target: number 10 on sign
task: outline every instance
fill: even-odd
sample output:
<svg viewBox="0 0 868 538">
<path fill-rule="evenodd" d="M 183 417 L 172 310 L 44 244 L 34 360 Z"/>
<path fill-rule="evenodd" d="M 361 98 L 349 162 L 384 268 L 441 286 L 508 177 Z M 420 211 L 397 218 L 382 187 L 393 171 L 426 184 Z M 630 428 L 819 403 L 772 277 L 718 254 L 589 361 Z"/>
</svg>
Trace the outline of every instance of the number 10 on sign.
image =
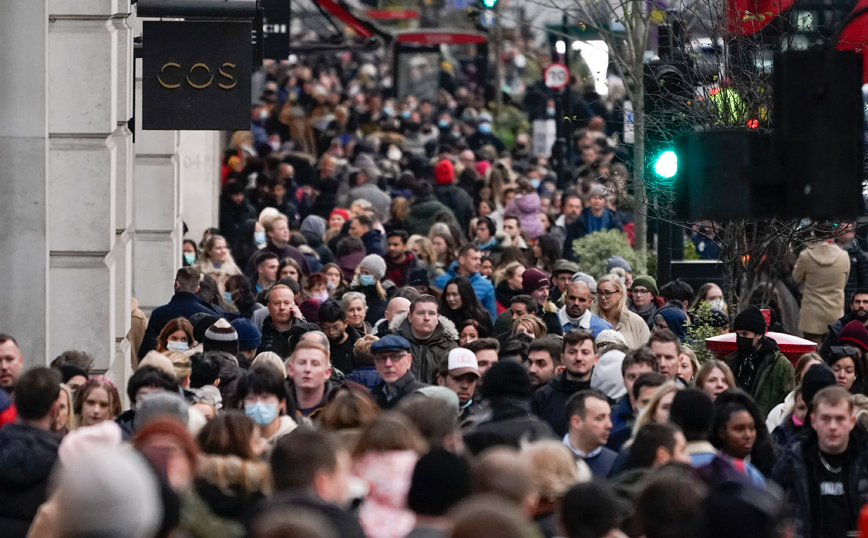
<svg viewBox="0 0 868 538">
<path fill-rule="evenodd" d="M 568 67 L 561 63 L 553 63 L 546 68 L 544 72 L 544 80 L 546 87 L 556 90 L 566 87 L 569 82 L 570 77 Z"/>
</svg>

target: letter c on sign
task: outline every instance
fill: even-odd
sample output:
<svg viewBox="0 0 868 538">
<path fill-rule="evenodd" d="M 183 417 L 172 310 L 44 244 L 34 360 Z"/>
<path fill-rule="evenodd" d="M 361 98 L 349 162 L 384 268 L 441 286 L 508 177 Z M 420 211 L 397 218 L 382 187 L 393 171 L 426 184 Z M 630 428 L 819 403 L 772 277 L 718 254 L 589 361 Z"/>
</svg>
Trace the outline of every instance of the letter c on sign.
<svg viewBox="0 0 868 538">
<path fill-rule="evenodd" d="M 207 72 L 210 78 L 208 82 L 204 84 L 194 84 L 190 79 L 189 73 L 186 78 L 189 85 L 196 89 L 202 89 L 206 88 L 212 84 L 214 77 L 211 73 L 210 68 L 206 64 L 202 63 L 195 63 L 190 69 L 190 74 L 192 74 L 195 69 L 199 67 L 206 69 Z"/>
<path fill-rule="evenodd" d="M 161 76 L 165 70 L 169 67 L 173 67 L 179 69 L 181 68 L 180 64 L 174 62 L 170 62 L 163 65 L 157 78 L 159 82 L 164 88 L 171 89 L 175 89 L 180 87 L 180 83 L 170 84 L 167 83 L 162 80 Z"/>
</svg>

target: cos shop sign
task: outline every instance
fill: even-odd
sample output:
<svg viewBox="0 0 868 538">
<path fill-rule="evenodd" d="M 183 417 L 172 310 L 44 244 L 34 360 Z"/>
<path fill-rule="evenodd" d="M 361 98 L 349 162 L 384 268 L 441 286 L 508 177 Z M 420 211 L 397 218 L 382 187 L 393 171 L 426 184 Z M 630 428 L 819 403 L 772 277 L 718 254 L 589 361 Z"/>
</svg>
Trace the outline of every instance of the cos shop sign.
<svg viewBox="0 0 868 538">
<path fill-rule="evenodd" d="M 232 130 L 249 128 L 250 118 L 252 62 L 251 26 L 250 22 L 178 22 L 146 21 L 143 27 L 142 102 L 142 128 L 149 130 Z"/>
</svg>

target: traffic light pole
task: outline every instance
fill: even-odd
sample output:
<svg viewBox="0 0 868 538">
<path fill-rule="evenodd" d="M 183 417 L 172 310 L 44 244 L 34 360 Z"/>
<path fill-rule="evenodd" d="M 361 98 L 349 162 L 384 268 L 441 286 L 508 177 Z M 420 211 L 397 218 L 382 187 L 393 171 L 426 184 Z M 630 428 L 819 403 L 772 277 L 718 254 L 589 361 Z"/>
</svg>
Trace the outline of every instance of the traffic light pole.
<svg viewBox="0 0 868 538">
<path fill-rule="evenodd" d="M 565 140 L 564 154 L 565 168 L 569 175 L 570 183 L 573 179 L 573 166 L 572 117 L 571 96 L 570 85 L 569 80 L 563 91 L 563 99 L 562 104 L 563 114 L 560 120 L 563 124 L 562 132 Z M 572 45 L 568 37 L 569 28 L 567 14 L 562 14 L 562 29 L 565 45 L 563 59 L 563 64 L 570 68 L 569 56 Z M 570 118 L 568 121 L 563 118 Z"/>
</svg>

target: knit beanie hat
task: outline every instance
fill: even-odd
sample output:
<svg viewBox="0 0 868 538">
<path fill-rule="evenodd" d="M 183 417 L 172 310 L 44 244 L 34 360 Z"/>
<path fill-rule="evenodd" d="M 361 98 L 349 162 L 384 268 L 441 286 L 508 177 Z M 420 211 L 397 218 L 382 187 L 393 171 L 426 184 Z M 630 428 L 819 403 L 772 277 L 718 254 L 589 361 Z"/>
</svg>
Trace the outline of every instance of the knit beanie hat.
<svg viewBox="0 0 868 538">
<path fill-rule="evenodd" d="M 205 331 L 203 342 L 203 349 L 205 352 L 212 351 L 221 351 L 229 353 L 234 356 L 238 354 L 239 348 L 238 334 L 231 324 L 221 317 L 211 326 Z"/>
<path fill-rule="evenodd" d="M 201 343 L 204 341 L 205 333 L 209 327 L 211 327 L 219 318 L 218 316 L 205 313 L 198 313 L 191 316 L 189 320 L 193 327 L 193 334 L 195 341 Z"/>
<path fill-rule="evenodd" d="M 651 291 L 654 296 L 659 295 L 659 290 L 655 279 L 650 276 L 642 275 L 633 279 L 632 283 L 632 287 L 642 286 Z"/>
<path fill-rule="evenodd" d="M 58 449 L 58 458 L 62 464 L 67 464 L 83 454 L 92 452 L 98 449 L 114 450 L 120 448 L 122 441 L 122 432 L 118 424 L 113 421 L 109 420 L 98 424 L 79 428 L 68 433 L 61 442 Z"/>
<path fill-rule="evenodd" d="M 422 268 L 418 268 L 412 270 L 409 275 L 408 280 L 408 286 L 429 286 L 429 279 L 428 274 L 426 269 Z"/>
<path fill-rule="evenodd" d="M 598 348 L 606 344 L 617 344 L 627 346 L 626 338 L 620 333 L 612 329 L 606 329 L 599 332 L 595 338 L 595 342 Z"/>
<path fill-rule="evenodd" d="M 146 354 L 144 358 L 139 362 L 138 368 L 149 366 L 153 367 L 166 373 L 173 377 L 175 376 L 175 372 L 174 367 L 170 359 L 163 354 L 153 350 Z"/>
<path fill-rule="evenodd" d="M 852 344 L 861 349 L 864 354 L 868 353 L 868 330 L 859 320 L 853 320 L 846 324 L 840 332 L 838 340 L 838 345 Z"/>
<path fill-rule="evenodd" d="M 327 229 L 327 224 L 326 220 L 319 216 L 315 215 L 310 215 L 305 218 L 301 225 L 300 230 L 302 233 L 307 232 L 311 233 L 320 238 L 324 235 Z"/>
<path fill-rule="evenodd" d="M 440 185 L 451 185 L 454 181 L 454 168 L 452 164 L 449 160 L 443 159 L 434 166 L 434 174 L 435 184 Z"/>
<path fill-rule="evenodd" d="M 257 349 L 261 343 L 262 337 L 260 329 L 250 320 L 246 318 L 237 318 L 230 323 L 237 333 L 239 351 L 248 351 Z"/>
<path fill-rule="evenodd" d="M 762 313 L 758 307 L 751 305 L 740 312 L 736 317 L 734 321 L 734 331 L 745 330 L 753 332 L 760 335 L 765 334 L 767 327 L 765 319 Z"/>
<path fill-rule="evenodd" d="M 384 278 L 386 271 L 386 265 L 385 261 L 381 256 L 374 254 L 369 254 L 363 258 L 358 267 L 363 268 L 370 272 L 378 282 Z"/>
<path fill-rule="evenodd" d="M 590 275 L 583 272 L 576 272 L 571 279 L 571 282 L 583 282 L 588 285 L 588 286 L 592 294 L 597 292 L 597 285 L 596 281 L 593 276 Z"/>
<path fill-rule="evenodd" d="M 418 460 L 414 469 L 407 497 L 407 507 L 417 514 L 432 516 L 442 516 L 464 499 L 470 496 L 472 489 L 471 473 L 468 463 L 461 457 L 441 448 L 436 448 L 429 451 Z"/>
<path fill-rule="evenodd" d="M 164 516 L 158 480 L 153 470 L 139 453 L 130 448 L 100 447 L 94 450 L 78 453 L 59 466 L 55 498 L 59 509 L 56 518 L 56 527 L 73 536 L 111 536 L 117 538 L 138 538 L 156 535 Z"/>
<path fill-rule="evenodd" d="M 350 218 L 348 210 L 343 208 L 335 208 L 330 212 L 329 219 L 330 217 L 336 215 L 340 216 L 346 221 L 350 220 Z"/>
<path fill-rule="evenodd" d="M 671 405 L 670 412 L 670 420 L 682 429 L 688 441 L 707 439 L 713 421 L 714 408 L 712 400 L 704 391 L 694 388 L 677 391 Z"/>
<path fill-rule="evenodd" d="M 598 361 L 593 370 L 590 382 L 591 387 L 599 390 L 612 400 L 616 400 L 624 396 L 627 392 L 623 379 L 621 369 L 625 354 L 623 351 L 613 349 L 600 356 Z"/>
<path fill-rule="evenodd" d="M 682 343 L 686 342 L 687 334 L 687 326 L 688 322 L 687 317 L 683 310 L 675 306 L 667 306 L 657 311 L 656 315 L 661 316 L 666 322 L 669 329 L 679 338 Z M 762 334 L 764 330 L 762 331 L 753 331 Z"/>
<path fill-rule="evenodd" d="M 529 399 L 532 394 L 532 385 L 526 369 L 518 362 L 509 360 L 503 360 L 494 364 L 483 377 L 481 390 L 483 398 L 490 398 L 507 397 L 523 399 Z"/>
<path fill-rule="evenodd" d="M 312 298 L 310 298 L 305 300 L 299 305 L 299 309 L 304 317 L 305 320 L 314 320 L 314 321 L 318 319 L 318 314 L 321 304 L 319 300 Z"/>
<path fill-rule="evenodd" d="M 545 286 L 550 286 L 550 281 L 547 275 L 541 271 L 535 268 L 532 268 L 525 271 L 522 276 L 522 289 L 524 294 L 529 294 Z"/>
<path fill-rule="evenodd" d="M 834 374 L 830 368 L 824 364 L 814 364 L 802 375 L 801 392 L 804 401 L 808 404 L 809 408 L 815 395 L 821 390 L 826 387 L 836 385 L 836 379 Z"/>
<path fill-rule="evenodd" d="M 632 272 L 632 269 L 630 265 L 623 257 L 614 255 L 607 260 L 606 271 L 609 272 L 616 267 L 622 268 L 625 272 Z"/>
</svg>

